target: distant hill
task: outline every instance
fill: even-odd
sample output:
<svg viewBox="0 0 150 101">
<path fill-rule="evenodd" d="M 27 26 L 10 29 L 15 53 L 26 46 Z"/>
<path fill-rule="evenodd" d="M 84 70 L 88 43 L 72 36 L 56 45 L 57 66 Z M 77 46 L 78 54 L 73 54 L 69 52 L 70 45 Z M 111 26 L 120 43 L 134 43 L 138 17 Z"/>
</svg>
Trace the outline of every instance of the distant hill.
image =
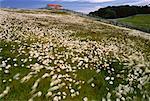
<svg viewBox="0 0 150 101">
<path fill-rule="evenodd" d="M 138 14 L 150 14 L 150 7 L 149 5 L 143 6 L 134 6 L 125 5 L 121 6 L 110 6 L 103 8 L 98 9 L 97 11 L 91 12 L 88 14 L 91 16 L 95 16 L 109 19 L 118 18 L 126 17 Z"/>
</svg>

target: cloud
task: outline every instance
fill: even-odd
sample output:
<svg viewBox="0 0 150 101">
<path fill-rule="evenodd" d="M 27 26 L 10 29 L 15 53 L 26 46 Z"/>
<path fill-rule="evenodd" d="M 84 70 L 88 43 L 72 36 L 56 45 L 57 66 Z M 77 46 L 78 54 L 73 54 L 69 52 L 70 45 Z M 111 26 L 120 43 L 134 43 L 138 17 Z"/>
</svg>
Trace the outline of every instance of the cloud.
<svg viewBox="0 0 150 101">
<path fill-rule="evenodd" d="M 139 1 L 131 3 L 126 3 L 129 5 L 145 5 L 150 3 L 150 0 L 143 0 Z"/>
<path fill-rule="evenodd" d="M 115 1 L 115 0 L 49 0 L 49 1 L 66 1 L 66 2 L 74 2 L 77 1 L 78 2 L 102 3 L 102 2 L 111 2 L 111 1 Z M 48 0 L 47 0 L 48 1 Z"/>
<path fill-rule="evenodd" d="M 92 8 L 89 8 L 89 7 L 78 10 L 75 11 L 80 12 L 84 12 L 85 14 L 89 14 L 87 13 L 100 9 L 98 8 L 102 8 L 102 6 L 96 6 Z"/>
</svg>

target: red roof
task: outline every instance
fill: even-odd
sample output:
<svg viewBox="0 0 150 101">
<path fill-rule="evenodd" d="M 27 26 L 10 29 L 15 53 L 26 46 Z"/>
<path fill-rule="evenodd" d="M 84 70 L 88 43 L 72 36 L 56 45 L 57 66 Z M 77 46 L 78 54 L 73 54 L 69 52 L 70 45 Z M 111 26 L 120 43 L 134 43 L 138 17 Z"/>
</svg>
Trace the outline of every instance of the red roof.
<svg viewBox="0 0 150 101">
<path fill-rule="evenodd" d="M 53 7 L 63 7 L 61 5 L 55 4 L 48 4 L 48 6 Z"/>
</svg>

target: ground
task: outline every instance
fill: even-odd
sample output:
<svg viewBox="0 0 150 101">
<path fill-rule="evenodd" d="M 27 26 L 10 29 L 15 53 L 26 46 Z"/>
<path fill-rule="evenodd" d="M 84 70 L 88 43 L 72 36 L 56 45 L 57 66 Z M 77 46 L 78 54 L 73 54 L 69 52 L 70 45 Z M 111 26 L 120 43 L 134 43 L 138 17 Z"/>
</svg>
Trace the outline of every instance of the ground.
<svg viewBox="0 0 150 101">
<path fill-rule="evenodd" d="M 150 42 L 150 38 L 148 34 L 137 31 L 114 26 L 96 21 L 86 18 L 80 17 L 77 15 L 69 13 L 65 13 L 54 11 L 52 12 L 48 10 L 31 10 L 5 9 L 0 9 L 0 75 L 0 99 L 3 101 L 58 101 L 64 100 L 65 101 L 129 101 L 150 101 Z M 137 33 L 139 34 L 132 34 Z"/>
</svg>

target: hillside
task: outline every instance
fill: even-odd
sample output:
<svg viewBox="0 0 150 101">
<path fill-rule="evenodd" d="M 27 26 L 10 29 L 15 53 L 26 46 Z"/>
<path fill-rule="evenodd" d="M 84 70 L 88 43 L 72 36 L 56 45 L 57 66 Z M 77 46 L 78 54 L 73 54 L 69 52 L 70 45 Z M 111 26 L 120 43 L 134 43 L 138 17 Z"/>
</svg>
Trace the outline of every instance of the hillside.
<svg viewBox="0 0 150 101">
<path fill-rule="evenodd" d="M 142 14 L 144 15 L 138 15 L 132 16 L 125 18 L 117 19 L 117 21 L 124 23 L 129 25 L 134 26 L 140 29 L 142 29 L 149 30 L 150 32 L 150 19 L 149 21 L 150 17 L 150 14 L 144 14 L 146 15 Z"/>
<path fill-rule="evenodd" d="M 132 101 L 149 101 L 150 95 L 150 55 L 150 34 L 119 27 L 107 24 L 90 19 L 78 16 L 78 15 L 70 13 L 63 13 L 58 11 L 40 10 L 29 10 L 7 9 L 1 9 L 0 12 L 0 79 L 0 100 L 5 101 L 47 101 L 51 100 L 56 101 L 96 101 L 111 101 Z"/>
</svg>

